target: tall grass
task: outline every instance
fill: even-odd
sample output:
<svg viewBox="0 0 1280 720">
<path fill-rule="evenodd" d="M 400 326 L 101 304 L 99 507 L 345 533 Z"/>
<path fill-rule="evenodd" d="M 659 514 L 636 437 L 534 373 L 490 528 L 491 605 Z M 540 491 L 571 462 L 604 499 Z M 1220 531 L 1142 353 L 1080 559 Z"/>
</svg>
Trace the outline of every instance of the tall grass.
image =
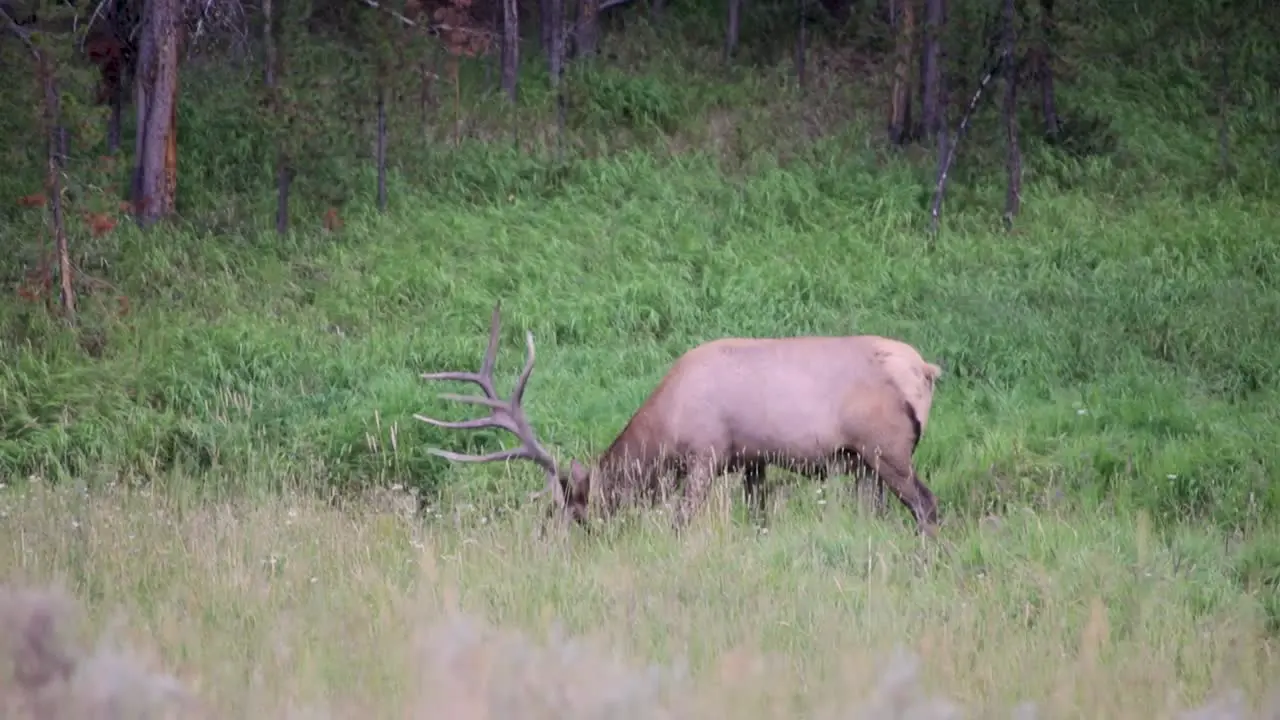
<svg viewBox="0 0 1280 720">
<path fill-rule="evenodd" d="M 1279 667 L 1259 599 L 1237 590 L 1231 556 L 1213 531 L 1186 526 L 1164 540 L 1141 521 L 1023 513 L 951 530 L 949 548 L 922 547 L 908 534 L 869 522 L 841 502 L 822 503 L 812 488 L 783 512 L 767 537 L 725 520 L 726 500 L 681 540 L 647 520 L 593 543 L 536 542 L 533 513 L 495 518 L 462 509 L 414 520 L 394 494 L 346 508 L 331 508 L 304 493 L 260 501 L 201 502 L 183 494 L 160 496 L 114 489 L 91 497 L 42 484 L 0 492 L 0 509 L 21 521 L 0 524 L 0 560 L 8 585 L 0 594 L 0 660 L 17 663 L 17 683 L 0 684 L 0 703 L 51 703 L 43 717 L 139 717 L 138 704 L 172 711 L 171 717 L 673 718 L 716 717 L 772 718 L 1131 717 L 1265 717 Z M 71 587 L 96 610 L 89 623 L 57 587 Z M 23 589 L 53 580 L 54 591 Z"/>
</svg>

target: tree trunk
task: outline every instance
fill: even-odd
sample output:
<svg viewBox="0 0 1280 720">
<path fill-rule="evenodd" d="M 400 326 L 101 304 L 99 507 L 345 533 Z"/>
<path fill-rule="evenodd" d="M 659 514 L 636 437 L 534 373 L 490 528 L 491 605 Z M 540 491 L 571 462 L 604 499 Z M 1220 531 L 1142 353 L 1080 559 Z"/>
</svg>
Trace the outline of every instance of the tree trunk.
<svg viewBox="0 0 1280 720">
<path fill-rule="evenodd" d="M 517 0 L 502 0 L 502 20 L 501 64 L 502 68 L 501 76 L 502 88 L 512 104 L 516 103 L 518 98 L 517 91 L 519 64 L 519 33 Z"/>
<path fill-rule="evenodd" d="M 270 95 L 269 101 L 275 111 L 275 94 L 277 86 L 276 75 L 277 71 L 276 54 L 276 46 L 274 32 L 274 11 L 273 0 L 262 0 L 261 11 L 263 19 L 262 40 L 264 51 L 264 83 Z"/>
<path fill-rule="evenodd" d="M 922 97 L 922 126 L 923 138 L 934 138 L 944 127 L 945 113 L 942 65 L 943 59 L 942 33 L 945 22 L 946 7 L 945 0 L 926 0 L 924 48 L 922 63 L 923 88 Z"/>
<path fill-rule="evenodd" d="M 797 0 L 798 16 L 797 20 L 798 24 L 795 51 L 795 68 L 798 87 L 803 90 L 806 84 L 806 60 L 808 39 L 807 34 L 808 30 L 807 23 L 807 0 Z"/>
<path fill-rule="evenodd" d="M 547 13 L 550 29 L 549 42 L 547 46 L 548 66 L 550 83 L 556 98 L 557 110 L 556 154 L 558 160 L 562 150 L 564 135 L 566 130 L 567 110 L 563 84 L 563 74 L 565 59 L 564 0 L 544 0 L 543 7 Z"/>
<path fill-rule="evenodd" d="M 600 0 L 579 0 L 577 24 L 575 36 L 578 57 L 586 57 L 595 55 L 598 51 L 600 30 L 599 25 L 599 14 Z"/>
<path fill-rule="evenodd" d="M 429 134 L 431 113 L 436 104 L 434 91 L 435 87 L 435 80 L 438 75 L 440 65 L 439 61 L 440 53 L 438 45 L 434 45 L 428 59 L 422 59 L 419 64 L 420 79 L 419 98 L 420 120 L 423 136 Z"/>
<path fill-rule="evenodd" d="M 550 57 L 553 39 L 552 34 L 552 29 L 559 15 L 552 6 L 555 2 L 559 2 L 562 0 L 539 0 L 539 22 L 541 46 L 546 54 Z"/>
<path fill-rule="evenodd" d="M 386 160 L 387 148 L 386 83 L 385 73 L 380 73 L 377 89 L 376 130 L 377 199 L 377 207 L 380 212 L 385 212 L 387 207 L 387 173 Z"/>
<path fill-rule="evenodd" d="M 110 114 L 108 119 L 107 138 L 107 154 L 115 155 L 119 151 L 121 139 L 121 128 L 123 108 L 123 88 L 118 86 L 110 99 Z"/>
<path fill-rule="evenodd" d="M 180 20 L 176 0 L 147 0 L 139 63 L 135 85 L 138 122 L 136 145 L 133 206 L 139 226 L 146 227 L 174 212 L 176 203 L 177 166 L 176 109 L 177 103 Z"/>
<path fill-rule="evenodd" d="M 1219 54 L 1220 71 L 1219 76 L 1219 87 L 1217 95 L 1218 111 L 1218 138 L 1221 170 L 1224 177 L 1229 178 L 1235 176 L 1235 168 L 1231 153 L 1229 108 L 1230 104 L 1230 77 L 1229 58 L 1225 41 L 1220 43 Z"/>
<path fill-rule="evenodd" d="M 889 139 L 892 144 L 900 146 L 909 141 L 912 134 L 911 103 L 911 85 L 912 63 L 915 29 L 914 0 L 890 0 L 892 22 L 896 37 L 895 58 L 892 81 L 890 115 L 888 130 Z"/>
<path fill-rule="evenodd" d="M 730 61 L 737 49 L 740 37 L 740 23 L 744 0 L 728 0 L 726 34 L 724 54 L 726 63 Z"/>
<path fill-rule="evenodd" d="M 1216 13 L 1215 36 L 1217 50 L 1218 78 L 1216 95 L 1218 122 L 1218 139 L 1221 175 L 1225 179 L 1233 178 L 1236 174 L 1236 168 L 1232 158 L 1230 124 L 1231 92 L 1231 70 L 1232 50 L 1235 46 L 1230 17 L 1221 9 Z"/>
<path fill-rule="evenodd" d="M 62 146 L 63 128 L 61 123 L 59 93 L 53 67 L 45 52 L 40 52 L 37 59 L 44 92 L 44 110 L 47 138 L 47 161 L 46 192 L 48 197 L 60 279 L 60 307 L 65 318 L 72 323 L 75 319 L 74 271 L 70 259 L 61 192 L 61 177 L 65 159 Z"/>
<path fill-rule="evenodd" d="M 1053 36 L 1055 31 L 1054 8 L 1054 0 L 1041 0 L 1041 48 L 1039 54 L 1039 76 L 1041 85 L 1042 113 L 1045 125 L 1046 136 L 1052 140 L 1057 139 L 1060 131 L 1060 124 L 1057 112 L 1052 65 L 1053 55 Z"/>
<path fill-rule="evenodd" d="M 1004 0 L 1004 12 L 1003 53 L 1004 64 L 1003 73 L 1005 82 L 1004 117 L 1006 125 L 1008 182 L 1004 220 L 1006 227 L 1010 228 L 1020 209 L 1021 191 L 1021 161 L 1018 134 L 1016 105 L 1017 95 L 1017 75 L 1014 60 L 1016 48 L 1016 0 Z"/>
<path fill-rule="evenodd" d="M 279 50 L 275 30 L 274 16 L 277 11 L 274 0 L 262 0 L 264 63 L 263 73 L 268 97 L 268 106 L 272 116 L 272 123 L 280 123 L 283 118 L 280 106 L 279 85 L 281 70 Z M 287 234 L 289 226 L 289 188 L 292 176 L 283 132 L 278 132 L 275 141 L 276 146 L 275 173 L 277 188 L 277 206 L 275 224 L 277 234 L 283 236 Z"/>
</svg>

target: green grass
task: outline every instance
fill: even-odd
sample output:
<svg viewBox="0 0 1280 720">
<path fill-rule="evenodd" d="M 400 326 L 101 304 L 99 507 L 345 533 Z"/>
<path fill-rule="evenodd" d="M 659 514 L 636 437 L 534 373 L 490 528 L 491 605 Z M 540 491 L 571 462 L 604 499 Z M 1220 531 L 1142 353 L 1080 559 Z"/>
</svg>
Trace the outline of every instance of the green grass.
<svg viewBox="0 0 1280 720">
<path fill-rule="evenodd" d="M 1203 703 L 1231 686 L 1257 701 L 1268 690 L 1280 617 L 1280 454 L 1280 302 L 1273 87 L 1263 69 L 1243 80 L 1233 124 L 1236 176 L 1222 178 L 1211 118 L 1211 65 L 1194 31 L 1163 43 L 1155 61 L 1131 50 L 1161 23 L 1122 33 L 1065 17 L 1061 107 L 1082 131 L 1065 150 L 1043 144 L 1024 121 L 1027 173 L 1016 233 L 1001 231 L 1000 130 L 988 109 L 964 142 L 936 240 L 925 235 L 930 163 L 883 148 L 878 84 L 847 81 L 863 50 L 820 45 L 807 98 L 790 88 L 785 62 L 739 70 L 726 82 L 712 46 L 663 42 L 642 26 L 617 40 L 615 57 L 573 77 L 570 142 L 560 160 L 546 146 L 552 101 L 531 68 L 517 114 L 478 92 L 480 68 L 464 67 L 463 142 L 454 145 L 448 104 L 425 130 L 405 103 L 394 110 L 390 211 L 373 212 L 368 133 L 349 117 L 369 93 L 354 69 L 313 68 L 300 80 L 315 123 L 305 135 L 290 236 L 273 235 L 269 136 L 248 108 L 257 75 L 229 63 L 191 64 L 183 78 L 180 221 L 147 235 L 126 224 L 91 239 L 75 213 L 106 202 L 117 176 L 92 173 L 90 148 L 72 169 L 72 240 L 80 267 L 113 286 L 84 293 L 78 330 L 63 329 L 41 306 L 14 298 L 0 307 L 0 572 L 20 586 L 63 582 L 84 605 L 96 632 L 120 609 L 132 630 L 124 645 L 149 649 L 211 715 L 483 716 L 474 704 L 546 702 L 568 717 L 598 717 L 615 700 L 638 715 L 792 717 L 857 706 L 895 689 L 890 653 L 899 642 L 919 655 L 921 685 L 978 714 L 1002 714 L 1026 699 L 1050 717 L 1136 717 Z M 905 339 L 945 369 L 916 461 L 944 514 L 943 543 L 921 547 L 899 507 L 886 519 L 865 518 L 842 493 L 802 483 L 781 494 L 766 535 L 751 529 L 724 486 L 705 525 L 678 539 L 652 514 L 564 543 L 531 539 L 536 511 L 520 505 L 543 482 L 535 467 L 452 466 L 426 449 L 479 450 L 510 441 L 494 432 L 450 433 L 411 420 L 413 412 L 456 418 L 419 372 L 478 365 L 493 302 L 504 303 L 500 391 L 509 388 L 522 360 L 523 331 L 534 332 L 540 360 L 525 403 L 542 439 L 563 456 L 585 457 L 606 447 L 680 352 L 715 337 L 871 332 Z M 65 645 L 78 674 L 48 702 L 95 704 L 94 693 L 156 683 L 131 660 Z M 31 638 L 74 614 L 47 596 L 0 596 L 0 627 Z M 41 213 L 8 205 L 0 213 L 13 258 L 2 279 L 15 285 L 37 255 Z M 19 197 L 39 188 L 38 146 L 10 146 L 0 196 Z M 413 488 L 428 507 L 420 517 L 385 512 L 389 488 Z M 572 636 L 596 635 L 602 647 L 588 652 L 563 636 L 537 640 L 555 617 Z M 453 609 L 518 635 L 476 636 Z M 28 646 L 0 646 L 0 662 L 41 663 Z M 0 683 L 0 703 L 30 701 L 31 686 Z M 656 690 L 643 664 L 687 675 Z M 318 226 L 325 208 L 339 207 L 345 227 L 331 234 Z M 30 133 L 29 116 L 0 117 L 0 130 Z M 297 58 L 319 61 L 342 54 L 319 44 Z M 687 36 L 710 33 L 694 13 Z"/>
<path fill-rule="evenodd" d="M 5 379 L 6 473 L 197 472 L 226 481 L 249 469 L 318 474 L 339 485 L 363 481 L 412 483 L 431 490 L 490 478 L 491 468 L 453 469 L 424 452 L 429 444 L 462 447 L 471 439 L 411 422 L 412 411 L 446 412 L 417 373 L 478 363 L 493 301 L 505 303 L 504 341 L 498 371 L 512 378 L 521 361 L 520 335 L 532 329 L 541 352 L 527 407 L 546 440 L 579 455 L 606 445 L 682 350 L 719 336 L 873 332 L 904 338 L 946 369 L 919 461 L 949 512 L 973 513 L 1051 497 L 1135 504 L 1166 520 L 1195 515 L 1241 527 L 1276 507 L 1276 365 L 1274 351 L 1280 299 L 1269 278 L 1280 220 L 1252 202 L 1231 196 L 1190 202 L 1157 195 L 1132 210 L 1116 211 L 1081 193 L 1029 194 L 1018 235 L 976 230 L 948 232 L 930 251 L 916 209 L 900 187 L 856 167 L 776 169 L 728 182 L 706 157 L 661 160 L 635 153 L 578 164 L 576 178 L 553 197 L 500 200 L 478 206 L 407 203 L 386 219 L 356 210 L 339 238 L 296 239 L 281 249 L 270 237 L 227 240 L 189 230 L 162 244 L 122 228 L 111 251 L 139 270 L 129 316 L 111 323 L 104 357 L 90 362 L 28 310 L 13 310 L 7 320 L 28 342 L 11 348 Z"/>
</svg>

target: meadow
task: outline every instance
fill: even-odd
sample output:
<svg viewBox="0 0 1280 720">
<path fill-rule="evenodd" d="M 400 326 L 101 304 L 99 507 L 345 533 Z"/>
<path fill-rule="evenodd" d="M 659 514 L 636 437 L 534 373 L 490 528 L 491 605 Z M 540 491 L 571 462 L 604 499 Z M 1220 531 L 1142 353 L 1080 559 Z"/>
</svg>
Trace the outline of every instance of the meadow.
<svg viewBox="0 0 1280 720">
<path fill-rule="evenodd" d="M 1000 130 L 991 111 L 968 136 L 938 237 L 926 235 L 930 160 L 884 148 L 879 118 L 849 110 L 872 91 L 839 83 L 841 52 L 826 47 L 807 96 L 796 94 L 781 63 L 722 79 L 704 46 L 645 58 L 646 30 L 635 26 L 612 59 L 575 87 L 574 145 L 559 157 L 543 144 L 551 99 L 528 80 L 520 144 L 492 141 L 522 121 L 494 111 L 493 98 L 467 97 L 469 141 L 446 142 L 455 124 L 420 139 L 402 116 L 388 212 L 372 209 L 373 165 L 345 145 L 298 175 L 294 231 L 275 237 L 266 137 L 243 105 L 254 69 L 194 63 L 183 78 L 181 220 L 147 234 L 123 222 L 101 238 L 76 229 L 77 263 L 113 289 L 85 293 L 75 331 L 20 297 L 0 304 L 0 704 L 7 717 L 903 717 L 1275 717 L 1280 710 L 1280 491 L 1278 236 L 1274 93 L 1260 77 L 1234 118 L 1235 175 L 1220 178 L 1215 132 L 1202 107 L 1209 77 L 1175 66 L 1080 60 L 1060 92 L 1068 112 L 1106 118 L 1097 146 L 1068 152 L 1027 134 L 1023 210 L 1012 233 L 1001 229 Z M 543 441 L 565 458 L 603 450 L 681 351 L 717 336 L 872 333 L 902 338 L 945 369 L 915 462 L 941 503 L 941 539 L 924 542 L 896 502 L 882 519 L 862 509 L 845 487 L 784 478 L 763 531 L 746 520 L 737 477 L 722 478 L 709 514 L 680 536 L 658 512 L 637 512 L 593 534 L 539 535 L 543 507 L 524 500 L 543 480 L 533 466 L 454 466 L 425 452 L 431 446 L 472 452 L 510 441 L 494 432 L 445 432 L 414 421 L 412 413 L 461 418 L 418 374 L 478 366 L 494 301 L 504 304 L 499 391 L 510 389 L 530 329 L 539 360 L 524 404 Z M 31 262 L 43 231 L 40 211 L 10 206 L 0 211 L 16 259 Z M 14 143 L 0 194 L 15 198 L 39 188 L 38 156 Z M 323 229 L 322 211 L 341 203 L 342 227 Z"/>
</svg>

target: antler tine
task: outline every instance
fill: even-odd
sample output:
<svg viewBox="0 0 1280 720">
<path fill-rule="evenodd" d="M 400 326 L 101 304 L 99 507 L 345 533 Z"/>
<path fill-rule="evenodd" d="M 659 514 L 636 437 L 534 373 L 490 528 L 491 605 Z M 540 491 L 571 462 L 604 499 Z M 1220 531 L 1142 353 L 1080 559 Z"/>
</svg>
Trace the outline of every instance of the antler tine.
<svg viewBox="0 0 1280 720">
<path fill-rule="evenodd" d="M 461 421 L 443 421 L 420 414 L 413 414 L 415 419 L 441 428 L 465 430 L 470 429 L 481 429 L 498 426 L 513 432 L 515 431 L 499 418 L 489 416 Z"/>
<path fill-rule="evenodd" d="M 491 315 L 491 328 L 487 347 L 482 362 L 479 372 L 461 371 L 445 371 L 421 374 L 421 378 L 427 380 L 448 380 L 470 382 L 480 386 L 486 398 L 497 401 L 498 397 L 493 381 L 493 374 L 500 337 L 500 311 L 501 299 L 496 302 Z M 452 399 L 468 402 L 472 400 L 454 396 Z"/>
<path fill-rule="evenodd" d="M 517 408 L 521 407 L 522 399 L 527 383 L 534 368 L 535 360 L 535 349 L 533 335 L 531 331 L 526 331 L 526 339 L 527 357 L 525 365 L 513 389 L 511 397 L 511 404 Z"/>
<path fill-rule="evenodd" d="M 496 451 L 482 455 L 473 455 L 457 453 L 433 448 L 428 450 L 430 454 L 458 462 L 482 462 L 499 461 L 513 459 L 531 459 L 524 447 Z"/>
<path fill-rule="evenodd" d="M 479 374 L 488 381 L 487 390 L 490 397 L 497 397 L 492 384 L 492 379 L 500 337 L 500 311 L 501 299 L 496 302 L 491 315 L 491 329 L 488 343 Z"/>
<path fill-rule="evenodd" d="M 533 335 L 531 331 L 526 331 L 526 362 L 514 386 L 507 408 L 514 422 L 520 428 L 515 431 L 531 450 L 543 456 L 546 462 L 551 463 L 554 467 L 554 461 L 551 456 L 539 442 L 525 416 L 523 410 L 522 401 L 527 383 L 530 378 L 535 365 L 536 356 Z"/>
</svg>

